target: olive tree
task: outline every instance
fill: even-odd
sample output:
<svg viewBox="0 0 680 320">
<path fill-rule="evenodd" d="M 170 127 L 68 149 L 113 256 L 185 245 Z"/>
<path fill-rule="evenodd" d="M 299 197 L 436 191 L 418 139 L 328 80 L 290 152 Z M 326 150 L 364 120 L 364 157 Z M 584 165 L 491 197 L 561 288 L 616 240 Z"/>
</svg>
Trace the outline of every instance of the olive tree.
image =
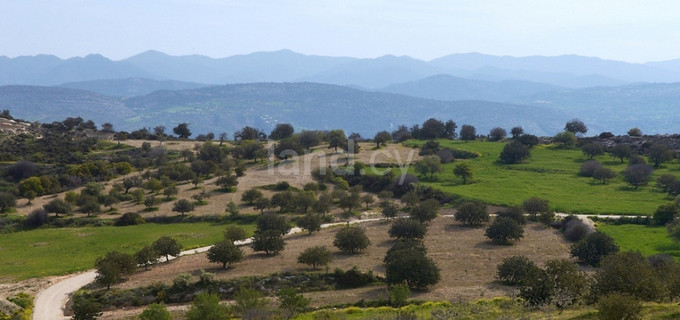
<svg viewBox="0 0 680 320">
<path fill-rule="evenodd" d="M 336 234 L 334 239 L 333 244 L 344 253 L 349 254 L 355 254 L 360 252 L 367 248 L 371 243 L 365 233 L 364 229 L 357 227 L 347 227 L 339 230 Z"/>
<path fill-rule="evenodd" d="M 219 242 L 215 244 L 209 249 L 207 253 L 207 257 L 210 262 L 217 263 L 221 263 L 223 269 L 227 269 L 228 265 L 238 262 L 242 260 L 244 254 L 242 249 L 234 244 L 231 240 L 227 239 Z"/>
</svg>

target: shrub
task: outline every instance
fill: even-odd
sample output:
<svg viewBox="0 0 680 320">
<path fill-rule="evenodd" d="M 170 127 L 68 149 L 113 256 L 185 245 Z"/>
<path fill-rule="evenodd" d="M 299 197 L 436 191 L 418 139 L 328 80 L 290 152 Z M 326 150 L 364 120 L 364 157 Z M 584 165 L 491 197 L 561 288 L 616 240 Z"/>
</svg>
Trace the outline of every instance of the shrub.
<svg viewBox="0 0 680 320">
<path fill-rule="evenodd" d="M 522 285 L 527 282 L 527 281 L 532 274 L 538 267 L 530 260 L 524 256 L 513 256 L 504 259 L 497 267 L 497 272 L 496 277 L 500 280 L 509 285 Z"/>
<path fill-rule="evenodd" d="M 222 268 L 227 269 L 227 266 L 242 260 L 244 254 L 242 249 L 234 244 L 231 240 L 224 240 L 215 244 L 209 249 L 207 253 L 207 257 L 210 262 L 222 264 Z"/>
<path fill-rule="evenodd" d="M 603 184 L 606 184 L 607 181 L 612 179 L 616 177 L 617 173 L 613 170 L 605 167 L 600 167 L 602 168 L 598 168 L 593 174 L 592 177 L 595 179 L 602 181 Z"/>
<path fill-rule="evenodd" d="M 601 144 L 595 143 L 589 143 L 582 146 L 582 152 L 586 155 L 591 159 L 595 156 L 604 154 L 604 149 Z"/>
<path fill-rule="evenodd" d="M 527 224 L 526 223 L 526 218 L 523 211 L 521 207 L 515 206 L 507 208 L 506 208 L 499 210 L 501 211 L 496 212 L 497 217 L 502 217 L 509 218 L 515 220 L 518 224 L 523 225 Z"/>
<path fill-rule="evenodd" d="M 594 277 L 594 283 L 592 287 L 593 293 L 598 296 L 614 293 L 628 294 L 642 300 L 651 301 L 667 296 L 667 290 L 666 285 L 670 280 L 670 275 L 664 275 L 657 272 L 646 258 L 639 252 L 628 251 L 609 255 L 602 260 L 600 268 Z"/>
<path fill-rule="evenodd" d="M 489 221 L 489 214 L 486 205 L 480 202 L 477 201 L 473 202 L 467 202 L 461 205 L 456 212 L 454 216 L 455 220 L 460 222 L 466 226 L 481 226 L 485 222 Z"/>
<path fill-rule="evenodd" d="M 129 212 L 124 214 L 116 221 L 115 225 L 118 226 L 125 226 L 136 225 L 144 223 L 145 221 L 142 216 L 137 213 L 131 212 Z"/>
<path fill-rule="evenodd" d="M 298 226 L 302 229 L 306 231 L 310 234 L 321 230 L 321 225 L 322 219 L 321 215 L 317 214 L 308 213 L 304 217 L 300 218 L 298 222 Z"/>
<path fill-rule="evenodd" d="M 611 237 L 601 232 L 594 232 L 571 246 L 570 250 L 571 256 L 576 258 L 581 263 L 593 266 L 598 266 L 603 258 L 608 255 L 613 253 L 618 252 L 619 248 Z"/>
<path fill-rule="evenodd" d="M 490 239 L 493 243 L 498 244 L 509 244 L 510 240 L 520 240 L 523 236 L 523 228 L 514 220 L 509 218 L 501 217 L 497 217 L 491 225 L 486 229 L 485 236 Z"/>
<path fill-rule="evenodd" d="M 390 288 L 389 293 L 389 300 L 390 304 L 394 307 L 400 307 L 406 304 L 410 295 L 410 290 L 407 285 L 400 284 L 396 284 Z"/>
<path fill-rule="evenodd" d="M 227 308 L 219 304 L 219 297 L 215 294 L 204 293 L 197 295 L 186 314 L 186 320 L 218 320 L 227 319 L 229 314 Z"/>
<path fill-rule="evenodd" d="M 583 162 L 580 166 L 579 171 L 579 175 L 586 177 L 593 177 L 595 172 L 599 169 L 602 168 L 602 164 L 599 161 L 590 159 L 592 160 L 587 160 Z"/>
<path fill-rule="evenodd" d="M 622 320 L 620 319 L 631 320 L 642 319 L 641 315 L 642 306 L 639 300 L 634 297 L 628 295 L 616 293 L 612 293 L 599 298 L 598 309 L 598 318 L 601 320 Z"/>
<path fill-rule="evenodd" d="M 439 210 L 439 201 L 432 199 L 428 199 L 421 202 L 417 205 L 411 209 L 411 218 L 416 219 L 422 223 L 428 222 L 437 217 L 437 213 Z"/>
<path fill-rule="evenodd" d="M 412 239 L 397 241 L 391 248 L 387 250 L 385 257 L 383 261 L 387 264 L 393 258 L 398 251 L 409 249 L 412 249 L 422 254 L 427 254 L 426 248 L 422 242 L 418 240 Z"/>
<path fill-rule="evenodd" d="M 419 251 L 414 249 L 406 249 L 394 252 L 386 264 L 385 281 L 391 284 L 405 284 L 411 288 L 423 289 L 435 284 L 440 280 L 440 270 L 432 259 Z"/>
<path fill-rule="evenodd" d="M 315 246 L 306 249 L 302 252 L 300 254 L 297 258 L 298 263 L 306 264 L 313 267 L 315 270 L 319 266 L 326 266 L 332 260 L 332 256 L 329 250 L 324 246 Z"/>
<path fill-rule="evenodd" d="M 142 320 L 171 320 L 172 318 L 171 314 L 167 309 L 164 304 L 155 303 L 150 305 L 140 314 L 139 319 Z"/>
<path fill-rule="evenodd" d="M 628 167 L 623 171 L 624 181 L 625 181 L 636 189 L 641 186 L 647 185 L 653 170 L 651 167 L 645 164 L 636 164 Z"/>
<path fill-rule="evenodd" d="M 263 251 L 268 255 L 275 255 L 284 250 L 285 246 L 285 243 L 283 239 L 283 234 L 278 230 L 273 229 L 265 230 L 264 231 L 258 230 L 255 233 L 252 243 L 253 250 L 256 252 Z"/>
<path fill-rule="evenodd" d="M 169 256 L 177 257 L 181 251 L 181 245 L 174 239 L 167 236 L 163 236 L 157 240 L 152 244 L 153 249 L 161 256 L 165 256 L 167 261 L 169 261 Z"/>
<path fill-rule="evenodd" d="M 575 242 L 579 241 L 589 234 L 593 232 L 593 230 L 579 219 L 574 219 L 565 223 L 563 227 L 564 233 L 565 238 L 570 241 Z"/>
<path fill-rule="evenodd" d="M 356 265 L 354 267 L 346 271 L 339 269 L 340 268 L 335 269 L 334 276 L 337 282 L 336 286 L 339 288 L 355 288 L 360 287 L 377 280 L 371 270 L 364 274 Z"/>
<path fill-rule="evenodd" d="M 549 212 L 550 208 L 549 200 L 536 197 L 531 197 L 523 202 L 522 206 L 525 212 L 527 212 L 531 217 L 535 218 L 539 214 L 545 212 Z"/>
<path fill-rule="evenodd" d="M 659 225 L 665 225 L 673 220 L 677 216 L 678 212 L 678 207 L 673 203 L 668 203 L 659 206 L 653 215 L 654 222 Z"/>
<path fill-rule="evenodd" d="M 238 241 L 246 239 L 247 237 L 246 231 L 242 228 L 237 226 L 229 226 L 225 229 L 224 234 L 225 239 L 234 242 L 234 241 Z"/>
<path fill-rule="evenodd" d="M 502 162 L 506 164 L 514 164 L 519 163 L 526 159 L 530 157 L 530 152 L 528 147 L 521 143 L 517 141 L 513 141 L 512 143 L 506 144 L 501 153 L 499 157 Z"/>
<path fill-rule="evenodd" d="M 390 237 L 400 239 L 424 239 L 427 229 L 420 221 L 412 219 L 396 219 L 392 224 L 388 232 Z"/>
<path fill-rule="evenodd" d="M 16 198 L 12 194 L 5 192 L 0 192 L 0 213 L 3 213 L 7 211 L 7 210 L 16 206 Z"/>
<path fill-rule="evenodd" d="M 71 308 L 73 313 L 72 319 L 77 320 L 93 320 L 98 318 L 102 313 L 102 305 L 91 298 L 83 294 L 76 294 L 73 298 L 73 303 Z"/>
<path fill-rule="evenodd" d="M 370 241 L 366 235 L 364 229 L 357 227 L 346 227 L 348 228 L 343 228 L 336 233 L 335 238 L 333 244 L 339 249 L 343 252 L 347 254 L 355 254 L 365 249 L 370 245 Z"/>
<path fill-rule="evenodd" d="M 41 226 L 48 222 L 48 213 L 45 209 L 41 208 L 37 208 L 33 210 L 32 210 L 27 216 L 24 222 L 24 226 L 31 228 L 36 228 Z"/>
</svg>

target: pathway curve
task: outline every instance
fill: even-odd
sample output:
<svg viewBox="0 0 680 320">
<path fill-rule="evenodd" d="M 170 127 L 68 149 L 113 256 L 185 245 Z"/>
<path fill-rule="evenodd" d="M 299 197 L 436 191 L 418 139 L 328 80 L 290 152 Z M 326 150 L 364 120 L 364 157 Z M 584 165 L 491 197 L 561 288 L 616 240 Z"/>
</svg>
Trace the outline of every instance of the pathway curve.
<svg viewBox="0 0 680 320">
<path fill-rule="evenodd" d="M 41 291 L 37 294 L 34 303 L 33 320 L 55 320 L 70 319 L 70 317 L 64 315 L 65 306 L 70 296 L 76 291 L 94 281 L 96 277 L 96 270 L 90 270 L 75 275 L 60 281 Z M 206 246 L 181 252 L 179 256 L 191 255 L 206 252 L 212 246 Z M 370 219 L 353 220 L 349 223 L 353 224 L 381 220 L 382 218 L 374 218 Z M 320 227 L 325 228 L 340 225 L 345 225 L 346 222 L 332 223 L 324 224 Z M 252 243 L 252 237 L 241 241 L 237 241 L 236 245 L 244 245 Z M 289 231 L 288 235 L 302 232 L 302 228 L 294 227 Z M 171 261 L 177 257 L 171 257 Z"/>
</svg>

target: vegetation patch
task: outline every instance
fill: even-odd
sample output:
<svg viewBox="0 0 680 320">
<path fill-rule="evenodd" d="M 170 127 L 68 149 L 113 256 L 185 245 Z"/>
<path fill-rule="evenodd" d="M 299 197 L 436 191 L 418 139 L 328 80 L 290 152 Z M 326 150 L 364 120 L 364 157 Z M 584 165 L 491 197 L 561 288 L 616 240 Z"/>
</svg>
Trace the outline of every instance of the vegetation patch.
<svg viewBox="0 0 680 320">
<path fill-rule="evenodd" d="M 598 230 L 607 234 L 613 238 L 622 251 L 632 250 L 641 252 L 643 255 L 648 256 L 656 254 L 667 254 L 676 257 L 680 257 L 680 248 L 677 243 L 672 240 L 668 235 L 666 227 L 662 226 L 653 226 L 626 224 L 622 225 L 617 225 L 601 223 L 597 227 Z"/>
<path fill-rule="evenodd" d="M 72 273 L 93 268 L 93 261 L 107 252 L 114 250 L 132 254 L 162 236 L 171 236 L 177 239 L 184 248 L 198 247 L 212 244 L 222 239 L 224 229 L 228 224 L 202 223 L 162 224 L 147 223 L 139 225 L 120 227 L 107 226 L 103 227 L 92 227 L 49 229 L 39 229 L 28 232 L 21 232 L 6 234 L 0 238 L 0 245 L 3 262 L 0 266 L 0 273 L 3 278 L 23 279 L 46 276 Z M 250 225 L 242 225 L 250 234 L 255 229 Z M 35 247 L 36 243 L 44 244 Z"/>
<path fill-rule="evenodd" d="M 620 174 L 605 184 L 588 177 L 578 176 L 580 165 L 589 158 L 579 149 L 567 149 L 544 145 L 535 146 L 531 151 L 531 157 L 526 161 L 516 164 L 502 164 L 499 160 L 499 156 L 506 143 L 500 142 L 478 141 L 439 140 L 440 146 L 480 153 L 480 158 L 466 160 L 474 174 L 474 183 L 463 184 L 460 178 L 454 175 L 456 161 L 442 164 L 442 171 L 432 179 L 424 180 L 420 183 L 463 198 L 480 200 L 486 203 L 507 206 L 520 205 L 522 200 L 534 196 L 550 200 L 553 209 L 559 212 L 577 213 L 651 215 L 659 205 L 668 199 L 665 193 L 653 186 L 656 179 L 661 175 L 676 172 L 680 167 L 678 163 L 667 163 L 653 171 L 649 185 L 636 188 L 629 186 L 620 173 L 626 169 L 627 165 L 608 155 L 600 155 L 593 158 Z M 409 140 L 408 145 L 419 146 L 426 142 Z M 410 172 L 415 174 L 416 170 L 412 165 Z"/>
</svg>

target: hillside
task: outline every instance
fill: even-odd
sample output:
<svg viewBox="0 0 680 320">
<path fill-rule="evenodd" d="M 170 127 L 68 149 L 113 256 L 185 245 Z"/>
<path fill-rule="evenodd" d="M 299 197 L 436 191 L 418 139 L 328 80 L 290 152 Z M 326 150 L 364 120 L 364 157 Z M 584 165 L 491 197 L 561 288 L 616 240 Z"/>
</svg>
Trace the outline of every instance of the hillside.
<svg viewBox="0 0 680 320">
<path fill-rule="evenodd" d="M 580 118 L 588 124 L 594 134 L 605 130 L 624 135 L 629 128 L 638 127 L 646 134 L 659 134 L 680 132 L 680 125 L 677 112 L 680 106 L 680 83 L 656 83 L 654 84 L 638 84 L 615 87 L 599 87 L 579 89 L 565 89 L 549 92 L 538 93 L 510 101 L 514 103 L 548 107 L 553 109 L 569 111 L 578 114 Z"/>
<path fill-rule="evenodd" d="M 100 123 L 111 122 L 117 130 L 133 130 L 161 125 L 171 128 L 182 122 L 188 122 L 193 133 L 220 132 L 224 131 L 230 134 L 246 125 L 254 126 L 269 131 L 279 122 L 292 123 L 296 129 L 329 129 L 342 128 L 348 132 L 357 132 L 370 138 L 379 130 L 393 130 L 400 124 L 410 125 L 420 123 L 431 117 L 454 120 L 459 124 L 474 124 L 481 135 L 487 132 L 493 127 L 521 125 L 529 132 L 539 135 L 553 134 L 561 129 L 564 122 L 574 116 L 565 112 L 553 111 L 543 107 L 514 105 L 479 101 L 444 102 L 386 93 L 370 92 L 339 86 L 309 83 L 257 83 L 208 87 L 190 90 L 159 91 L 143 96 L 120 100 L 84 91 L 62 88 L 11 86 L 0 88 L 0 109 L 9 109 L 15 117 L 29 120 L 53 121 L 76 115 Z"/>
<path fill-rule="evenodd" d="M 121 120 L 135 115 L 132 111 L 125 107 L 124 103 L 118 99 L 101 95 L 87 91 L 73 89 L 53 87 L 25 86 L 1 86 L 0 91 L 0 109 L 8 109 L 15 118 L 31 121 L 50 122 L 64 119 L 68 117 L 80 116 L 86 119 L 90 119 L 99 125 L 106 122 L 116 124 Z"/>
<path fill-rule="evenodd" d="M 206 84 L 186 82 L 168 80 L 164 81 L 156 80 L 145 78 L 126 78 L 122 79 L 112 79 L 72 82 L 61 84 L 59 87 L 69 88 L 89 91 L 109 96 L 118 97 L 129 97 L 149 94 L 149 93 L 160 90 L 173 90 L 192 89 L 209 86 Z"/>
<path fill-rule="evenodd" d="M 441 74 L 432 76 L 416 81 L 392 84 L 379 91 L 401 94 L 424 98 L 449 101 L 456 100 L 481 100 L 499 102 L 504 102 L 521 97 L 547 91 L 552 91 L 560 89 L 560 87 L 526 81 L 508 80 L 495 82 L 493 81 L 473 80 Z"/>
</svg>

